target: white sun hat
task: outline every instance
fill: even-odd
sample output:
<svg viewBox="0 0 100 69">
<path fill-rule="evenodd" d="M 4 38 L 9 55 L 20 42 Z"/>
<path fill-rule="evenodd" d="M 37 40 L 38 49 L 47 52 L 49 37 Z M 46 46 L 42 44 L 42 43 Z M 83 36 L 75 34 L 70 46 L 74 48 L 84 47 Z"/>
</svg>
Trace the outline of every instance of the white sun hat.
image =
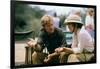
<svg viewBox="0 0 100 69">
<path fill-rule="evenodd" d="M 75 15 L 70 15 L 66 18 L 68 19 L 65 19 L 64 24 L 67 25 L 72 23 L 76 23 L 83 24 L 83 23 L 80 16 L 73 14 Z"/>
</svg>

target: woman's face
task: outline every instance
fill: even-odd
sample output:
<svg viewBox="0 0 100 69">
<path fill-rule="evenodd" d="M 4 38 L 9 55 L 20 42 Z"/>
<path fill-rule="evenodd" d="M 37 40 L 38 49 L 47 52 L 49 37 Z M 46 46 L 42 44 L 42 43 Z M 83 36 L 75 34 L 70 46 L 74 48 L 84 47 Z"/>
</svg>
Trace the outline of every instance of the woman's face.
<svg viewBox="0 0 100 69">
<path fill-rule="evenodd" d="M 69 27 L 70 32 L 74 32 L 74 25 L 72 24 L 68 24 L 68 29 Z"/>
</svg>

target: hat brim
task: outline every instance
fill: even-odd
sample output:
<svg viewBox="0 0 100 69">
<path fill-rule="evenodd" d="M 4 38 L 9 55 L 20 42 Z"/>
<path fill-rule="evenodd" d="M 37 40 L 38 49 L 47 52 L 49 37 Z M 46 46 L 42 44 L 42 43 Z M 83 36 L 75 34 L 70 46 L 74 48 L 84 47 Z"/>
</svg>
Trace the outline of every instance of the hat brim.
<svg viewBox="0 0 100 69">
<path fill-rule="evenodd" d="M 83 22 L 77 21 L 71 20 L 73 21 L 68 21 L 63 24 L 67 25 L 72 23 L 76 23 L 83 24 Z"/>
</svg>

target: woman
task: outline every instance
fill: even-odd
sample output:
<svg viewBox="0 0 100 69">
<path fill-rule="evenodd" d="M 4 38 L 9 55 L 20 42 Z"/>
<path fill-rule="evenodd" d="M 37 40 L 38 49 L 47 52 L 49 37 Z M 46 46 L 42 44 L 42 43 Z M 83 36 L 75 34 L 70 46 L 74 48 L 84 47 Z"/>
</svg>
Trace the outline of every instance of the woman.
<svg viewBox="0 0 100 69">
<path fill-rule="evenodd" d="M 85 27 L 86 29 L 92 37 L 93 39 L 94 37 L 94 32 L 95 34 L 94 29 L 95 31 L 94 26 L 94 9 L 93 8 L 89 8 L 87 11 L 87 13 L 85 21 Z"/>
<path fill-rule="evenodd" d="M 73 35 L 73 40 L 71 48 L 68 48 L 64 47 L 59 50 L 60 49 L 56 49 L 56 51 L 63 52 L 68 52 L 66 53 L 70 52 L 69 53 L 72 52 L 74 53 L 72 54 L 70 54 L 68 58 L 68 61 L 66 62 L 83 62 L 90 61 L 90 59 L 95 55 L 93 54 L 94 48 L 94 43 L 90 34 L 83 28 L 82 29 L 83 24 L 80 17 L 76 15 L 72 15 L 68 16 L 68 17 L 65 21 L 66 28 L 68 25 L 68 27 L 71 33 L 72 31 Z"/>
</svg>

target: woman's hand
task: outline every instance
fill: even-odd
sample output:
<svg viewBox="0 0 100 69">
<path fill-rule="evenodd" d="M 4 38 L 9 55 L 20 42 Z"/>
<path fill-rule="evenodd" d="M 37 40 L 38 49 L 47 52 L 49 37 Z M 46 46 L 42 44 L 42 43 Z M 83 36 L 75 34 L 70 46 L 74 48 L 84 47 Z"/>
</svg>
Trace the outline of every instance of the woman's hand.
<svg viewBox="0 0 100 69">
<path fill-rule="evenodd" d="M 56 47 L 55 52 L 61 53 L 60 52 L 72 53 L 73 53 L 73 50 L 71 48 L 63 47 L 59 47 L 61 48 L 57 48 Z"/>
<path fill-rule="evenodd" d="M 57 53 L 62 52 L 65 50 L 65 47 L 58 47 L 60 48 L 56 48 L 55 51 L 55 52 L 59 52 Z"/>
</svg>

